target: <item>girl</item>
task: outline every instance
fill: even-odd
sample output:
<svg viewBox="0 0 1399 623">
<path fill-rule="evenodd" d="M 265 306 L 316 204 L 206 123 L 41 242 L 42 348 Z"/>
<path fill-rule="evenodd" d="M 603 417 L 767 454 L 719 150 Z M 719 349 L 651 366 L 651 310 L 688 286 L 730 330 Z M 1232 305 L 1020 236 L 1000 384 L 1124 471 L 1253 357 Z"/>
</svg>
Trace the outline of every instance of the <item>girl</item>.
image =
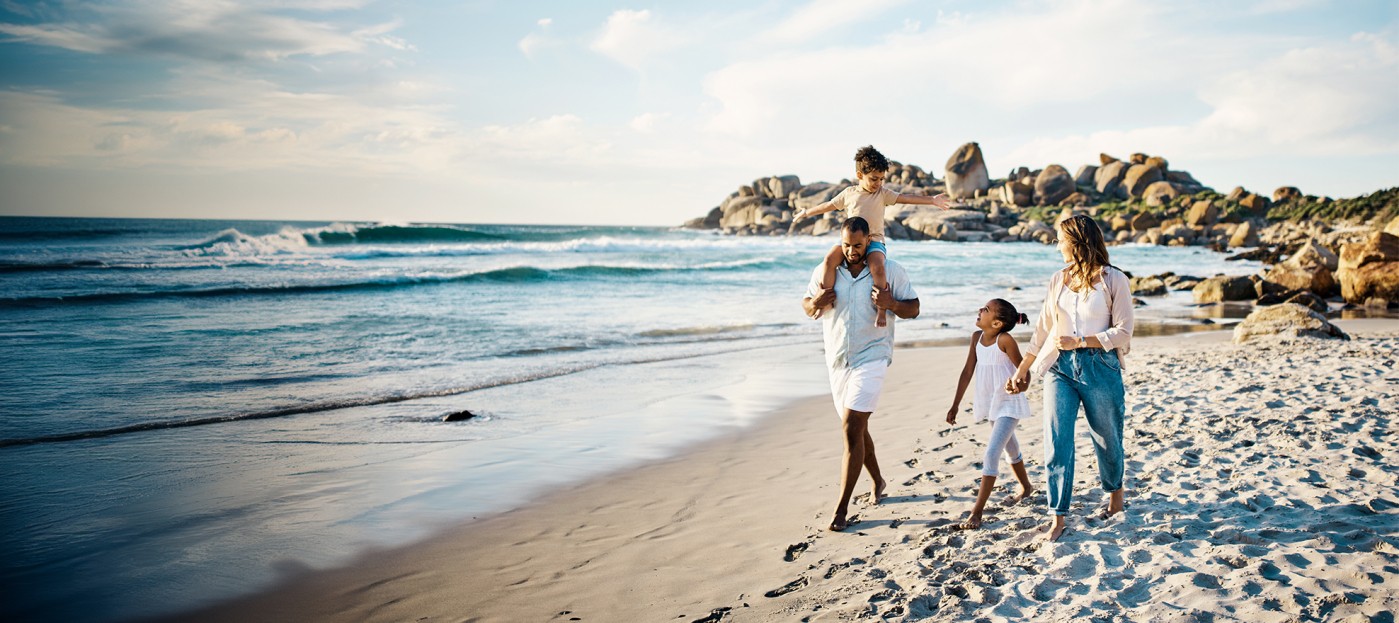
<svg viewBox="0 0 1399 623">
<path fill-rule="evenodd" d="M 1008 393 L 1005 388 L 1022 360 L 1018 345 L 1008 332 L 1017 324 L 1029 324 L 1026 315 L 1017 311 L 1012 304 L 1002 299 L 993 299 L 978 311 L 976 326 L 980 330 L 973 333 L 968 357 L 960 377 L 953 403 L 946 416 L 947 424 L 955 424 L 961 400 L 974 372 L 976 377 L 976 393 L 973 406 L 976 422 L 993 421 L 992 433 L 985 453 L 979 492 L 969 518 L 962 526 L 965 530 L 979 528 L 982 522 L 982 513 L 999 474 L 999 460 L 1002 452 L 1006 452 L 1021 488 L 1019 494 L 1010 498 L 1006 504 L 1014 504 L 1031 495 L 1034 490 L 1025 468 L 1014 430 L 1019 420 L 1030 416 L 1028 401 L 1024 395 Z"/>
<path fill-rule="evenodd" d="M 1049 541 L 1057 540 L 1065 530 L 1065 516 L 1070 508 L 1074 471 L 1074 428 L 1081 405 L 1091 432 L 1102 488 L 1111 495 L 1103 518 L 1121 512 L 1124 507 L 1124 448 L 1125 390 L 1122 377 L 1123 361 L 1129 350 L 1135 322 L 1129 279 L 1121 270 L 1111 266 L 1101 230 L 1092 218 L 1078 214 L 1058 223 L 1058 249 L 1068 266 L 1052 275 L 1028 353 L 1005 388 L 1015 394 L 1027 389 L 1031 372 L 1044 378 L 1044 419 L 1048 506 L 1053 519 L 1047 531 Z"/>
</svg>

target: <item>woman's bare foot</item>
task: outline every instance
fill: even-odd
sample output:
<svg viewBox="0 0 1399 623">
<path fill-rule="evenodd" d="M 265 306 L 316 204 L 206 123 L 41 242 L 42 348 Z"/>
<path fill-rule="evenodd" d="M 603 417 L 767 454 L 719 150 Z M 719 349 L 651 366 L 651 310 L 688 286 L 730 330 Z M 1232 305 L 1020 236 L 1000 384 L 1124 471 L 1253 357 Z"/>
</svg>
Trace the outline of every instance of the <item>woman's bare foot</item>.
<svg viewBox="0 0 1399 623">
<path fill-rule="evenodd" d="M 1099 515 L 1099 519 L 1107 519 L 1123 511 L 1125 506 L 1125 490 L 1120 489 L 1111 493 L 1108 507 Z"/>
<path fill-rule="evenodd" d="M 1064 520 L 1062 516 L 1054 516 L 1051 525 L 1044 529 L 1046 533 L 1046 540 L 1050 542 L 1055 542 L 1063 535 L 1066 529 Z"/>
<path fill-rule="evenodd" d="M 959 525 L 960 528 L 964 530 L 972 530 L 980 528 L 982 524 L 982 517 L 981 513 L 972 513 L 966 521 Z"/>
<path fill-rule="evenodd" d="M 887 480 L 881 479 L 874 483 L 872 495 L 870 501 L 870 505 L 875 505 L 879 504 L 881 500 L 887 497 L 885 491 L 887 487 Z"/>
</svg>

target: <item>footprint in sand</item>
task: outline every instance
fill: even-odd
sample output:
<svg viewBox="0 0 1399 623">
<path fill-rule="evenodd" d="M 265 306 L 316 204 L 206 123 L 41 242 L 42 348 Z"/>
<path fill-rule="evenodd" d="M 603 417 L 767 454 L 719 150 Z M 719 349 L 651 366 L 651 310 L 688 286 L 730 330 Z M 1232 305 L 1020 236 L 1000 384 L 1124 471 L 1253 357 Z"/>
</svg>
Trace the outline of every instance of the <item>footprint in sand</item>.
<svg viewBox="0 0 1399 623">
<path fill-rule="evenodd" d="M 808 582 L 807 578 L 803 576 L 796 579 L 776 589 L 771 590 L 765 593 L 765 597 L 774 598 L 799 590 L 807 586 Z"/>
<path fill-rule="evenodd" d="M 784 561 L 789 562 L 794 562 L 809 548 L 810 544 L 809 542 L 802 542 L 790 545 L 786 549 L 784 557 Z"/>
<path fill-rule="evenodd" d="M 692 623 L 719 623 L 730 613 L 731 607 L 722 607 L 711 610 L 711 613 L 699 619 L 695 619 Z"/>
</svg>

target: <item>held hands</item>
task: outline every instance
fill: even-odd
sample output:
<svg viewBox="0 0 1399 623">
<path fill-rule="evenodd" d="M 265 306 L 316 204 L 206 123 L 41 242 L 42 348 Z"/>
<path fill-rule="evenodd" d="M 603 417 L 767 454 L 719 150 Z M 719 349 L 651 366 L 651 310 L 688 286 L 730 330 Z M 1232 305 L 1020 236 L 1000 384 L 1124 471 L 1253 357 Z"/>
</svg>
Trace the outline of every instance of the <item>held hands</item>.
<svg viewBox="0 0 1399 623">
<path fill-rule="evenodd" d="M 1005 390 L 1008 394 L 1018 394 L 1024 392 L 1029 387 L 1029 372 L 1017 370 L 1015 374 L 1006 381 Z"/>
</svg>

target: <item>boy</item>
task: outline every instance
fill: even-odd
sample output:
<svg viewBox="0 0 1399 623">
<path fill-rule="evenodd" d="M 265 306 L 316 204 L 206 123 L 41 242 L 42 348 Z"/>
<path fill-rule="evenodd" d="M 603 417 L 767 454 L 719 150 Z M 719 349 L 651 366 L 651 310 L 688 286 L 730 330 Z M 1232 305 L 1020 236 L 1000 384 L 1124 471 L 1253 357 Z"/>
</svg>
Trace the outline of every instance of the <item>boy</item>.
<svg viewBox="0 0 1399 623">
<path fill-rule="evenodd" d="M 933 205 L 945 210 L 954 204 L 945 193 L 931 197 L 897 193 L 883 187 L 889 165 L 888 160 L 871 145 L 859 149 L 855 155 L 857 184 L 844 190 L 834 198 L 809 210 L 798 210 L 793 217 L 793 221 L 839 209 L 845 211 L 847 219 L 858 216 L 864 218 L 869 223 L 870 237 L 867 262 L 876 292 L 882 291 L 888 287 L 885 271 L 886 247 L 884 241 L 884 208 L 895 203 L 926 205 Z M 843 259 L 841 245 L 836 244 L 823 261 L 824 275 L 821 287 L 828 288 L 835 283 L 836 271 Z M 887 326 L 885 311 L 882 307 L 876 315 L 876 326 Z M 817 309 L 813 317 L 819 318 L 823 310 Z"/>
</svg>

